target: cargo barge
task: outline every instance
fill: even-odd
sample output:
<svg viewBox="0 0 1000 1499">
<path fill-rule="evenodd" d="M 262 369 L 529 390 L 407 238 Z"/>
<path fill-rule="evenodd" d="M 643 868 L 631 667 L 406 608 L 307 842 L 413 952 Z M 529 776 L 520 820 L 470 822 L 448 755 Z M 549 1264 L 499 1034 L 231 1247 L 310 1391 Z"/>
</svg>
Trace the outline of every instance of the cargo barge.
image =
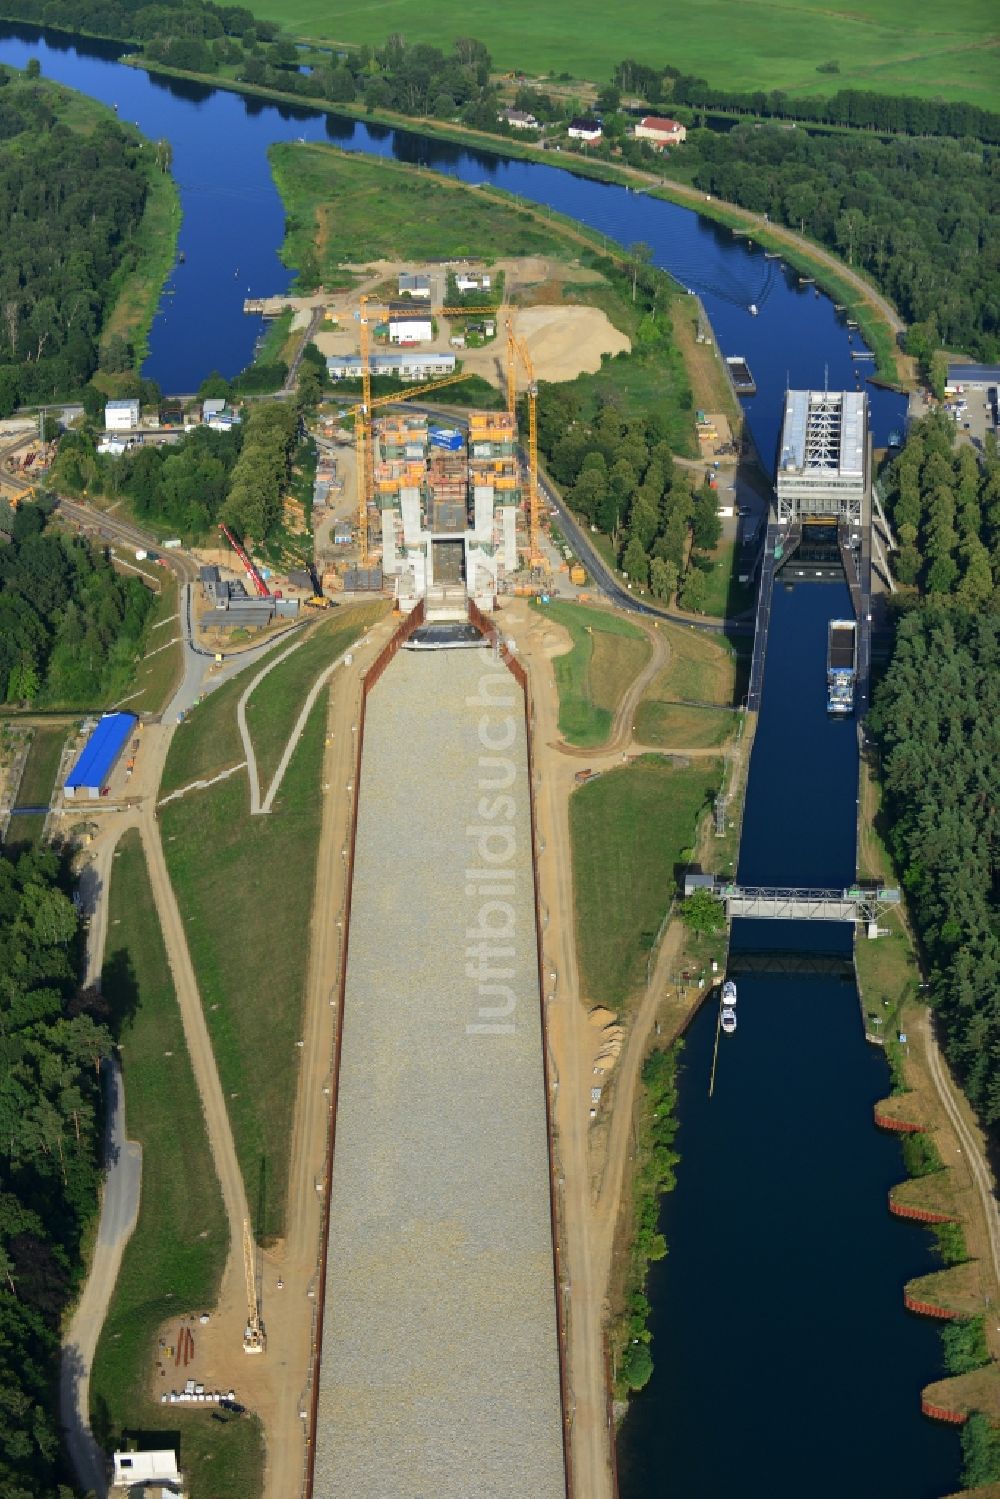
<svg viewBox="0 0 1000 1499">
<path fill-rule="evenodd" d="M 741 356 L 726 357 L 726 363 L 736 394 L 749 396 L 756 394 L 757 387 L 745 358 Z"/>
<path fill-rule="evenodd" d="M 831 620 L 829 624 L 827 673 L 828 711 L 832 716 L 847 716 L 854 712 L 854 699 L 857 674 L 857 628 L 854 620 Z"/>
</svg>

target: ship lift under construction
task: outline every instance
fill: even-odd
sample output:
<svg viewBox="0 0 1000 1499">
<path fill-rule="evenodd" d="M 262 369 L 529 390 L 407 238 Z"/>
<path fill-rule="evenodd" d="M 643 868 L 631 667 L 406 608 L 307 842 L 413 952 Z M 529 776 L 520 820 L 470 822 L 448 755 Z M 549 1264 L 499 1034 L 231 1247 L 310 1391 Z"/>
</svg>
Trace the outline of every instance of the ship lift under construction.
<svg viewBox="0 0 1000 1499">
<path fill-rule="evenodd" d="M 357 481 L 357 528 L 361 566 L 368 565 L 370 552 L 368 517 L 370 501 L 373 497 L 374 411 L 409 401 L 472 377 L 475 371 L 462 371 L 385 396 L 372 398 L 370 318 L 390 316 L 389 309 L 371 305 L 368 296 L 361 295 L 359 315 L 362 398 L 354 407 Z M 528 456 L 529 482 L 529 562 L 532 567 L 545 565 L 539 539 L 540 521 L 537 450 L 537 385 L 531 360 L 525 344 L 514 336 L 512 321 L 509 312 L 506 317 L 507 345 L 507 402 L 510 415 L 515 416 L 517 364 L 519 360 L 528 379 L 529 432 Z M 487 315 L 498 320 L 502 309 L 495 306 L 445 307 L 438 309 L 443 316 L 466 316 Z"/>
</svg>

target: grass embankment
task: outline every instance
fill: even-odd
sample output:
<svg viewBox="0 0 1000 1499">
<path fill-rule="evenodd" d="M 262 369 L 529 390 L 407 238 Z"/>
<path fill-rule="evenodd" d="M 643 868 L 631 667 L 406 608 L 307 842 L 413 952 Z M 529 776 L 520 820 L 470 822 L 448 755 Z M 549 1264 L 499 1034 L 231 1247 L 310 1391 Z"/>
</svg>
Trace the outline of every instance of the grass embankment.
<svg viewBox="0 0 1000 1499">
<path fill-rule="evenodd" d="M 349 648 L 362 632 L 386 612 L 388 604 L 382 601 L 346 610 L 337 610 L 321 621 L 287 659 L 268 674 L 253 691 L 246 706 L 247 725 L 254 745 L 262 794 L 269 785 L 308 693 L 319 674 Z"/>
<path fill-rule="evenodd" d="M 171 1445 L 179 1429 L 181 1464 L 190 1475 L 192 1499 L 243 1499 L 260 1493 L 263 1456 L 260 1429 L 254 1418 L 171 1410 L 170 1430 L 163 1430 L 163 1407 L 149 1398 L 148 1385 L 159 1329 L 166 1320 L 213 1305 L 228 1252 L 228 1229 L 138 832 L 130 829 L 117 851 L 110 893 L 109 929 L 101 987 L 111 1006 L 122 1049 L 128 1137 L 142 1144 L 142 1192 L 138 1224 L 127 1246 L 95 1358 L 90 1398 L 95 1432 L 105 1445 L 126 1430 L 163 1433 L 162 1445 Z"/>
<path fill-rule="evenodd" d="M 694 844 L 697 822 L 718 790 L 721 766 L 714 757 L 681 766 L 647 755 L 629 766 L 606 773 L 576 790 L 570 800 L 570 823 L 573 853 L 574 896 L 581 989 L 587 999 L 620 1011 L 641 981 L 646 960 L 676 889 L 685 851 Z"/>
<path fill-rule="evenodd" d="M 163 570 L 162 587 L 148 621 L 145 634 L 146 655 L 137 667 L 133 686 L 129 694 L 121 703 L 123 710 L 135 713 L 161 714 L 179 684 L 183 668 L 183 629 L 179 614 L 179 587 L 176 577 L 171 571 Z"/>
<path fill-rule="evenodd" d="M 346 153 L 325 145 L 280 143 L 270 147 L 268 159 L 286 210 L 288 228 L 281 254 L 284 264 L 300 270 L 316 262 L 320 280 L 327 281 L 347 262 L 357 265 L 376 259 L 424 259 L 568 254 L 565 240 L 527 209 L 518 209 L 510 198 L 497 199 L 455 179 L 416 169 L 411 165 Z"/>
<path fill-rule="evenodd" d="M 717 618 L 731 618 L 747 613 L 754 606 L 756 587 L 738 581 L 737 572 L 739 550 L 734 541 L 722 541 L 709 555 L 712 567 L 706 574 L 706 588 L 703 611 L 706 616 Z"/>
<path fill-rule="evenodd" d="M 997 108 L 996 68 L 983 30 L 989 26 L 980 0 L 963 0 L 947 14 L 947 29 L 935 9 L 906 7 L 904 0 L 880 0 L 862 10 L 832 10 L 817 0 L 796 0 L 777 11 L 764 0 L 745 0 L 736 8 L 727 0 L 688 0 L 671 8 L 669 34 L 664 33 L 662 15 L 638 0 L 607 8 L 589 0 L 582 7 L 571 0 L 550 0 L 542 17 L 530 0 L 519 0 L 476 17 L 457 0 L 418 9 L 408 0 L 330 10 L 321 0 L 256 0 L 250 9 L 296 34 L 329 42 L 382 46 L 393 31 L 449 51 L 456 36 L 482 36 L 497 67 L 539 74 L 543 89 L 547 75 L 605 83 L 615 63 L 628 55 L 658 67 L 667 62 L 728 89 L 780 89 L 797 96 L 827 95 L 841 88 L 875 89 L 885 93 L 942 97 Z M 835 75 L 817 72 L 820 64 L 837 61 Z"/>
<path fill-rule="evenodd" d="M 183 918 L 257 1233 L 263 1238 L 280 1234 L 283 1228 L 291 1128 L 297 1077 L 314 874 L 321 822 L 320 774 L 325 740 L 327 695 L 321 693 L 310 714 L 270 815 L 250 818 L 246 778 L 243 773 L 165 806 L 160 813 L 166 859 Z M 165 769 L 164 788 L 174 788 L 211 775 L 244 759 L 236 722 L 236 702 L 259 665 L 252 666 L 216 691 L 175 734 Z M 292 725 L 309 687 L 293 655 L 265 678 L 266 701 Z M 342 651 L 372 617 L 367 605 L 351 621 L 338 619 L 338 646 Z M 331 638 L 324 633 L 304 645 L 318 671 L 331 652 Z M 277 733 L 263 745 L 269 758 L 279 746 Z M 282 678 L 299 687 L 298 697 Z"/>
<path fill-rule="evenodd" d="M 573 644 L 569 652 L 555 658 L 553 664 L 559 701 L 559 730 L 568 743 L 592 748 L 606 742 L 611 731 L 615 710 L 629 685 L 642 669 L 650 655 L 650 644 L 641 630 L 615 614 L 561 601 L 535 606 L 567 632 Z"/>
<path fill-rule="evenodd" d="M 660 623 L 670 651 L 667 666 L 657 674 L 638 706 L 635 721 L 635 737 L 641 744 L 676 749 L 719 746 L 727 741 L 736 730 L 736 717 L 730 710 L 735 701 L 737 689 L 737 657 L 728 642 L 702 632 Z"/>
<path fill-rule="evenodd" d="M 906 1004 L 916 1002 L 919 994 L 920 970 L 910 935 L 905 925 L 901 908 L 890 908 L 881 918 L 887 934 L 871 941 L 858 932 L 855 944 L 855 962 L 867 1032 L 872 1039 L 884 1039 L 890 1049 L 894 1044 L 892 1037 L 900 1027 L 901 1012 Z M 882 837 L 881 789 L 868 754 L 861 756 L 859 771 L 859 797 L 858 873 L 861 878 L 880 880 L 889 885 L 896 883 L 891 859 Z"/>
</svg>

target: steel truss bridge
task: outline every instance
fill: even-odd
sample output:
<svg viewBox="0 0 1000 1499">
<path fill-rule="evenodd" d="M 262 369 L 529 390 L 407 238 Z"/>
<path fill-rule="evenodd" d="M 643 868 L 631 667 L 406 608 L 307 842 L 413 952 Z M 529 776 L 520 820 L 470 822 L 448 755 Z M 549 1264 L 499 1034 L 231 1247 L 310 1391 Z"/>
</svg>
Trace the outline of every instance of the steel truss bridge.
<svg viewBox="0 0 1000 1499">
<path fill-rule="evenodd" d="M 900 903 L 899 889 L 872 885 L 855 885 L 845 889 L 806 887 L 740 885 L 708 876 L 688 875 L 685 881 L 685 896 L 689 897 L 699 889 L 706 889 L 725 904 L 727 918 L 809 921 L 830 921 L 871 924 L 877 924 L 884 912 Z"/>
</svg>

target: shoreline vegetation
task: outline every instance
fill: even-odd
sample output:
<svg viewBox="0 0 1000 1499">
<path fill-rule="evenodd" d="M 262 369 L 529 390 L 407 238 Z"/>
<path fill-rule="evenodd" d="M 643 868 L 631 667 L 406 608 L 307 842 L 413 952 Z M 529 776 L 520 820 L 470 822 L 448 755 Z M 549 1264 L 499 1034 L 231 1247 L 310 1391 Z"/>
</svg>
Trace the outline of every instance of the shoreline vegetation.
<svg viewBox="0 0 1000 1499">
<path fill-rule="evenodd" d="M 483 130 L 377 108 L 341 102 L 333 103 L 221 76 L 172 66 L 136 54 L 121 60 L 154 76 L 174 77 L 255 98 L 398 129 L 521 160 L 536 162 L 660 198 L 744 233 L 751 228 L 753 242 L 779 253 L 793 268 L 808 275 L 858 323 L 861 334 L 876 355 L 877 375 L 891 385 L 907 389 L 910 382 L 902 378 L 897 361 L 896 330 L 876 300 L 889 304 L 868 277 L 860 276 L 869 290 L 863 294 L 847 278 L 850 269 L 822 247 L 778 225 L 764 223 L 760 216 L 735 204 L 709 196 L 690 185 L 637 168 L 597 160 L 577 152 L 552 150 Z"/>
</svg>

